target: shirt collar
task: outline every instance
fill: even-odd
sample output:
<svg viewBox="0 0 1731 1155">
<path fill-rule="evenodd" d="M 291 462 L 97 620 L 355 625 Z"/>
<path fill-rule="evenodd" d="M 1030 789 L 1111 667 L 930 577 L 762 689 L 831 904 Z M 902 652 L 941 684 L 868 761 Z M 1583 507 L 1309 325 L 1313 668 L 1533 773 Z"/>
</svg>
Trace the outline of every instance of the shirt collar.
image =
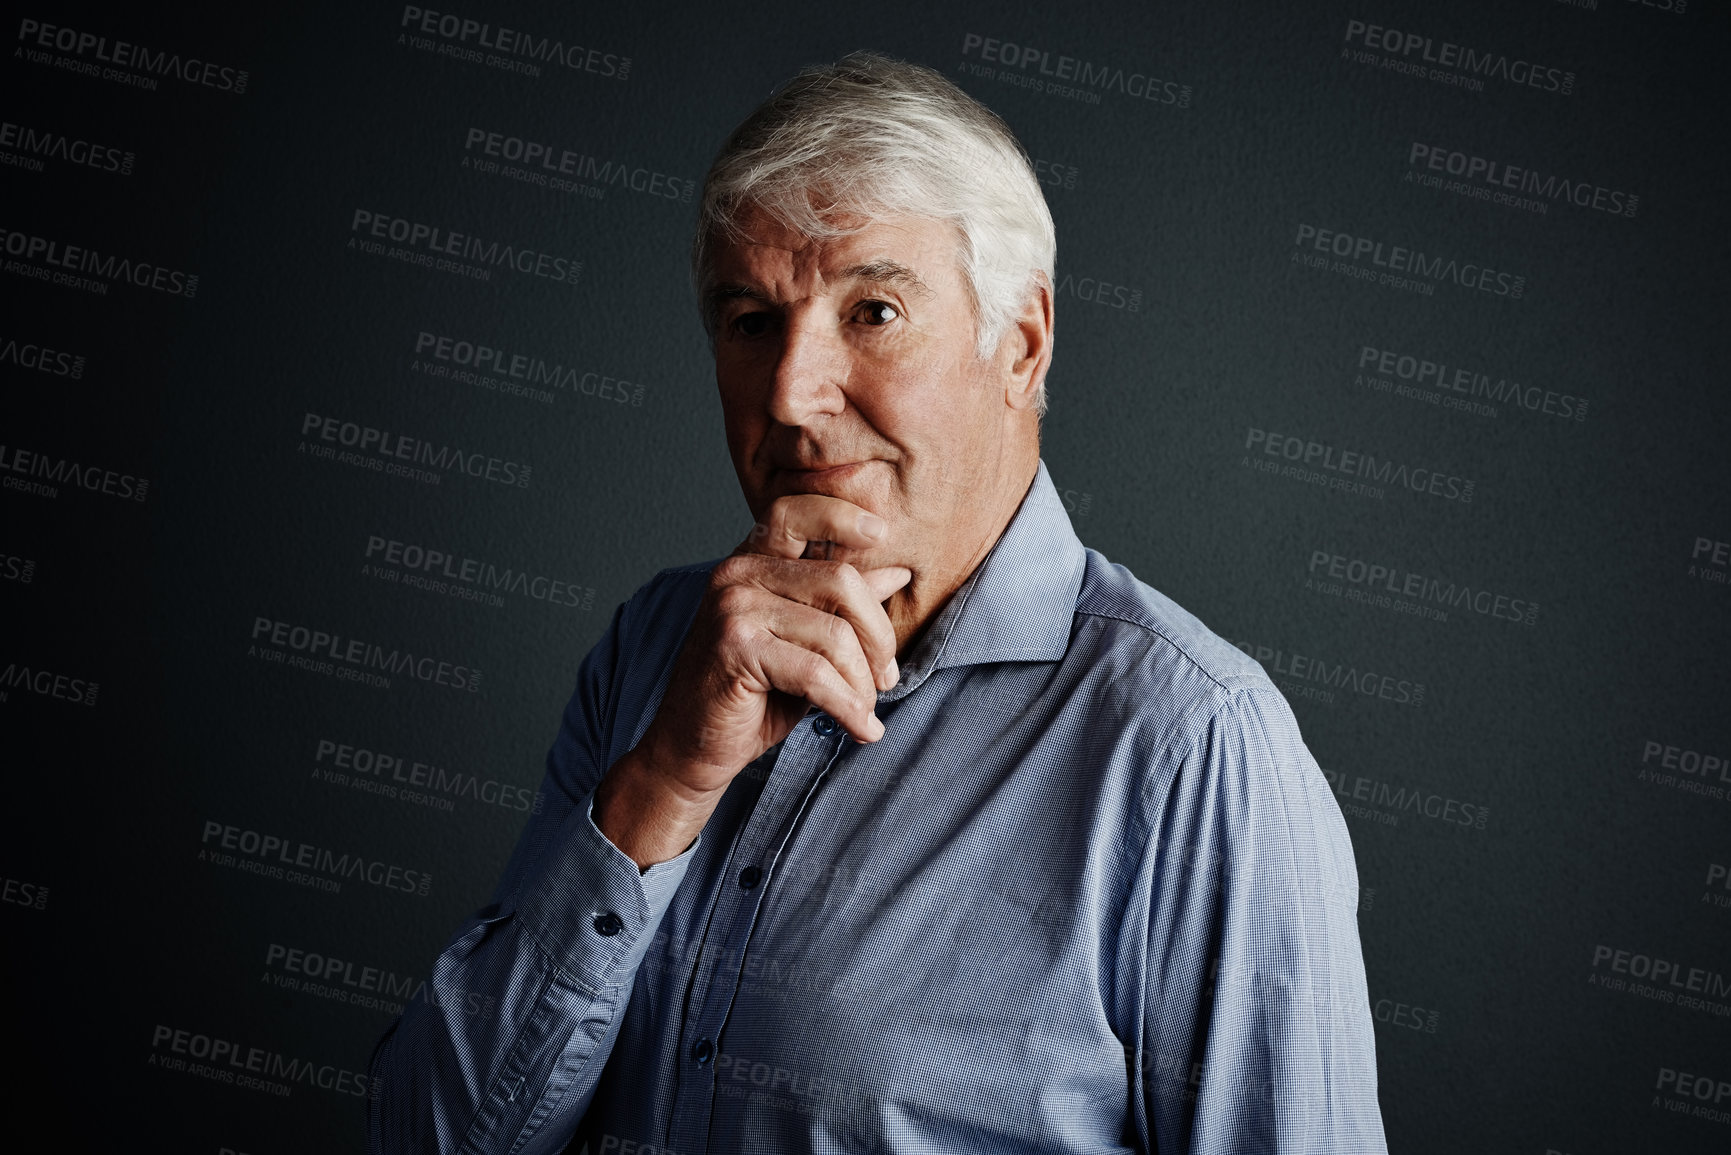
<svg viewBox="0 0 1731 1155">
<path fill-rule="evenodd" d="M 896 687 L 878 694 L 880 702 L 899 701 L 939 669 L 991 662 L 1056 660 L 1066 653 L 1077 598 L 1082 582 L 1086 552 L 1075 532 L 1043 459 L 1019 508 L 987 555 L 942 607 L 908 657 Z"/>
</svg>

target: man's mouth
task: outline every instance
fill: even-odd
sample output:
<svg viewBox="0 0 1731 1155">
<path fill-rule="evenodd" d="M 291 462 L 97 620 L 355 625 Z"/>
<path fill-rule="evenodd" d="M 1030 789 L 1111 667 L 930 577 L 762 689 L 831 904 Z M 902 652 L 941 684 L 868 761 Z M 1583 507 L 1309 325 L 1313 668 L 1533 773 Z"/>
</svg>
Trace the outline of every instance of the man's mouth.
<svg viewBox="0 0 1731 1155">
<path fill-rule="evenodd" d="M 781 471 L 796 483 L 808 483 L 821 481 L 830 482 L 846 480 L 870 461 L 857 461 L 818 469 L 787 468 Z"/>
</svg>

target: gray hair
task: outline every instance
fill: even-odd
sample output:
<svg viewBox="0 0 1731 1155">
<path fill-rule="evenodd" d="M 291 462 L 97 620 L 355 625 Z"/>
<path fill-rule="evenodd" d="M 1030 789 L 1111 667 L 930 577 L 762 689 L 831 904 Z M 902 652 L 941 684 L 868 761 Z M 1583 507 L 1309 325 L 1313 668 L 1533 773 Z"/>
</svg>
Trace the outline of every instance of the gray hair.
<svg viewBox="0 0 1731 1155">
<path fill-rule="evenodd" d="M 1053 284 L 1056 240 L 1053 221 L 1027 152 L 1001 118 L 934 69 L 859 50 L 830 65 L 806 67 L 748 116 L 726 141 L 706 175 L 692 250 L 692 278 L 702 306 L 709 286 L 712 240 L 744 241 L 738 221 L 753 207 L 800 234 L 819 239 L 859 231 L 832 223 L 836 213 L 875 218 L 891 213 L 952 222 L 960 232 L 962 270 L 972 298 L 978 358 L 989 356 L 1031 292 L 1039 272 Z M 704 326 L 714 342 L 713 319 L 705 305 Z M 1043 415 L 1047 404 L 1042 380 L 1036 410 Z"/>
</svg>

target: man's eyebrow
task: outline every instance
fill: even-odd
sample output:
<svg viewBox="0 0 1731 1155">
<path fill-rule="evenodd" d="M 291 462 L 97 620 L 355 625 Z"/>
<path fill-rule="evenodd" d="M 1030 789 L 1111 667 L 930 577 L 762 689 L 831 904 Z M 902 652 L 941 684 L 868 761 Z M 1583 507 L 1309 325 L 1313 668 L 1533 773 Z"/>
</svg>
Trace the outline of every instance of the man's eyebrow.
<svg viewBox="0 0 1731 1155">
<path fill-rule="evenodd" d="M 862 281 L 896 286 L 921 296 L 932 297 L 935 291 L 908 266 L 887 258 L 883 258 L 850 266 L 840 272 L 837 281 Z M 704 294 L 705 314 L 712 324 L 729 301 L 746 300 L 767 304 L 773 303 L 768 295 L 747 283 L 725 282 L 711 285 Z"/>
<path fill-rule="evenodd" d="M 711 308 L 717 308 L 727 301 L 737 299 L 745 299 L 766 302 L 770 299 L 765 293 L 747 284 L 735 283 L 721 283 L 712 285 L 706 290 L 705 299 Z"/>
<path fill-rule="evenodd" d="M 894 285 L 923 296 L 933 296 L 933 290 L 910 267 L 886 258 L 854 265 L 842 271 L 841 280 L 859 280 Z"/>
<path fill-rule="evenodd" d="M 710 286 L 704 293 L 704 315 L 707 322 L 712 328 L 728 301 L 739 299 L 751 300 L 767 304 L 769 300 L 766 295 L 748 285 L 737 283 L 721 283 Z"/>
</svg>

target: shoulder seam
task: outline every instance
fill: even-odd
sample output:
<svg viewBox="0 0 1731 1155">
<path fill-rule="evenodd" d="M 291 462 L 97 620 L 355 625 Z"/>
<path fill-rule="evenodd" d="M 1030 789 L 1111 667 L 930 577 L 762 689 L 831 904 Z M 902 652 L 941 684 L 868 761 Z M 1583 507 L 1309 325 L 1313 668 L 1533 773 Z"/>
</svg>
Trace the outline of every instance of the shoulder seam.
<svg viewBox="0 0 1731 1155">
<path fill-rule="evenodd" d="M 1220 675 L 1201 662 L 1190 650 L 1164 630 L 1149 622 L 1102 611 L 1078 608 L 1074 611 L 1078 617 L 1085 616 L 1118 621 L 1134 626 L 1158 637 L 1170 645 L 1194 667 L 1221 689 L 1227 691 L 1258 688 L 1266 681 L 1266 674 L 1262 678 L 1249 674 L 1234 674 Z"/>
<path fill-rule="evenodd" d="M 1249 695 L 1271 694 L 1284 705 L 1285 698 L 1271 682 L 1266 681 L 1228 687 L 1213 678 L 1223 695 L 1209 700 L 1197 700 L 1175 723 L 1161 752 L 1162 758 L 1174 760 L 1180 765 L 1190 756 L 1210 724 Z M 1148 778 L 1140 799 L 1155 812 L 1163 810 L 1166 798 L 1175 778 L 1169 778 L 1160 783 Z M 1158 823 L 1151 823 L 1140 854 L 1145 857 L 1158 834 Z M 1187 736 L 1188 744 L 1183 754 L 1178 756 L 1176 742 L 1180 736 Z M 1192 720 L 1202 713 L 1207 706 L 1207 721 L 1203 725 L 1191 727 Z"/>
</svg>

